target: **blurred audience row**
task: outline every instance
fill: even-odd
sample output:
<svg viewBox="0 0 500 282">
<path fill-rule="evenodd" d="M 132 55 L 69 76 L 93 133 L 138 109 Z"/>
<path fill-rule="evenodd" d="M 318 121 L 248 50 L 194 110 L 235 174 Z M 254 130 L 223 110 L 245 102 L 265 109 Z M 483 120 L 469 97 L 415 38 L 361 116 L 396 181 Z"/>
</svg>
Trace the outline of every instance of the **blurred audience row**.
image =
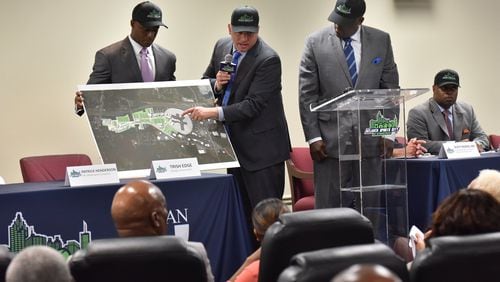
<svg viewBox="0 0 500 282">
<path fill-rule="evenodd" d="M 272 198 L 261 201 L 254 209 L 252 216 L 255 237 L 263 246 L 249 256 L 228 281 L 333 281 L 436 281 L 431 277 L 444 277 L 451 274 L 433 270 L 430 279 L 423 269 L 428 269 L 433 256 L 451 246 L 447 251 L 448 261 L 461 256 L 475 256 L 476 260 L 482 261 L 480 250 L 470 251 L 468 247 L 482 248 L 476 243 L 480 241 L 492 242 L 492 246 L 487 246 L 488 260 L 500 257 L 500 247 L 496 247 L 500 241 L 500 172 L 495 170 L 483 170 L 477 178 L 472 181 L 467 189 L 462 189 L 446 198 L 439 206 L 433 215 L 431 224 L 424 237 L 417 236 L 416 245 L 418 250 L 414 261 L 409 263 L 409 269 L 406 269 L 406 262 L 395 254 L 390 248 L 374 240 L 370 222 L 354 210 L 345 208 L 316 210 L 290 213 L 288 208 L 281 200 Z M 111 209 L 112 217 L 119 236 L 124 244 L 116 246 L 116 239 L 94 240 L 87 249 L 79 251 L 66 262 L 63 256 L 55 250 L 45 246 L 34 246 L 26 248 L 14 257 L 5 249 L 0 249 L 0 260 L 11 259 L 5 274 L 5 281 L 138 281 L 214 281 L 206 251 L 202 243 L 190 242 L 171 236 L 166 236 L 167 209 L 165 196 L 158 187 L 147 181 L 142 180 L 130 182 L 119 189 L 114 197 Z M 175 246 L 197 258 L 199 273 L 194 269 L 189 270 L 202 278 L 197 280 L 186 273 L 183 280 L 158 277 L 161 272 L 141 273 L 142 264 L 155 264 L 147 260 L 155 255 L 139 256 L 135 264 L 141 277 L 123 277 L 118 267 L 111 278 L 102 272 L 82 276 L 80 272 L 99 260 L 99 253 L 114 248 L 138 248 L 156 241 L 160 244 Z M 295 236 L 296 245 L 284 250 L 287 234 L 293 234 L 298 230 L 302 236 Z M 494 261 L 482 263 L 487 275 L 500 274 L 496 267 L 489 267 Z M 317 237 L 311 232 L 322 229 L 322 225 L 330 225 Z M 307 278 L 307 269 L 314 269 L 315 279 Z M 115 260 L 120 261 L 121 253 L 113 254 Z M 453 272 L 459 272 L 461 266 L 458 262 Z M 109 263 L 103 266 L 112 269 L 115 264 Z M 327 265 L 318 263 L 323 260 L 331 263 Z M 277 246 L 277 250 L 272 250 L 271 245 Z M 478 264 L 468 263 L 469 268 Z M 476 270 L 468 270 L 478 275 Z M 325 217 L 325 210 L 330 213 Z M 329 273 L 337 275 L 324 276 Z"/>
</svg>

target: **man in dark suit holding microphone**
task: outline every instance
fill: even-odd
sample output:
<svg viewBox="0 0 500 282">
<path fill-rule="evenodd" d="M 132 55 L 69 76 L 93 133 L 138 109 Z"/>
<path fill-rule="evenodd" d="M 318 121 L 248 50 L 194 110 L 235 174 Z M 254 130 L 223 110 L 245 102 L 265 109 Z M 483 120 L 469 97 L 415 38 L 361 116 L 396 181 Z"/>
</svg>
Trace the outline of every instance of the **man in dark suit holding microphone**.
<svg viewBox="0 0 500 282">
<path fill-rule="evenodd" d="M 281 95 L 281 62 L 277 53 L 258 36 L 259 26 L 259 13 L 254 7 L 244 6 L 234 9 L 231 18 L 231 22 L 228 26 L 230 37 L 220 39 L 216 44 L 209 65 L 202 77 L 210 79 L 217 99 L 217 105 L 213 107 L 194 107 L 186 110 L 183 114 L 187 114 L 194 120 L 216 119 L 224 122 L 241 167 L 227 170 L 233 174 L 239 186 L 246 210 L 247 218 L 250 219 L 251 211 L 255 205 L 263 199 L 273 197 L 282 199 L 284 187 L 284 161 L 289 158 L 289 153 L 291 148 Z M 236 67 L 233 73 L 222 70 L 230 64 L 229 58 Z"/>
</svg>

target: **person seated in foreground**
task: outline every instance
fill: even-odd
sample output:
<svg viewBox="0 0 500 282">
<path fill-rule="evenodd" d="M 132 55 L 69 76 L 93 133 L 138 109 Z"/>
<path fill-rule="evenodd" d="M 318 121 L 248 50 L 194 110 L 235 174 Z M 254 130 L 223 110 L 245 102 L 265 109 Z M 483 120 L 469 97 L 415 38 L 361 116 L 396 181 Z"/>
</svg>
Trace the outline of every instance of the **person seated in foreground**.
<svg viewBox="0 0 500 282">
<path fill-rule="evenodd" d="M 426 241 L 433 237 L 456 235 L 470 235 L 494 232 L 500 231 L 500 204 L 490 193 L 477 189 L 462 189 L 447 197 L 437 208 L 432 217 L 431 229 L 425 233 L 425 239 L 417 235 L 416 246 L 417 251 L 423 250 L 426 246 Z"/>
<path fill-rule="evenodd" d="M 330 282 L 401 282 L 402 280 L 395 274 L 391 271 L 385 267 L 381 265 L 365 264 L 355 264 L 344 270 L 336 275 Z"/>
<path fill-rule="evenodd" d="M 254 231 L 257 241 L 261 242 L 267 229 L 275 222 L 276 222 L 281 214 L 288 213 L 290 212 L 289 208 L 279 199 L 275 198 L 269 198 L 261 201 L 254 208 L 252 215 L 252 222 L 254 227 Z M 255 252 L 251 254 L 237 271 L 228 281 L 244 282 L 253 281 L 258 281 L 258 277 L 260 258 L 261 248 L 258 248 Z"/>
<path fill-rule="evenodd" d="M 69 268 L 62 254 L 54 249 L 47 246 L 31 246 L 22 250 L 15 256 L 8 266 L 5 277 L 5 282 L 51 282 L 55 281 L 62 282 L 70 282 L 74 281 Z"/>
<path fill-rule="evenodd" d="M 485 169 L 481 170 L 479 176 L 474 179 L 468 186 L 468 188 L 475 189 L 479 189 L 488 192 L 500 202 L 500 171 L 495 170 L 491 169 Z"/>
<path fill-rule="evenodd" d="M 111 210 L 112 217 L 117 231 L 120 237 L 151 236 L 162 235 L 166 235 L 167 231 L 167 206 L 165 197 L 161 190 L 155 185 L 148 181 L 142 180 L 134 180 L 121 187 L 115 194 L 113 200 Z M 202 255 L 204 259 L 207 272 L 208 281 L 214 281 L 214 279 L 206 251 L 202 243 L 195 242 L 187 242 L 187 245 Z"/>
</svg>

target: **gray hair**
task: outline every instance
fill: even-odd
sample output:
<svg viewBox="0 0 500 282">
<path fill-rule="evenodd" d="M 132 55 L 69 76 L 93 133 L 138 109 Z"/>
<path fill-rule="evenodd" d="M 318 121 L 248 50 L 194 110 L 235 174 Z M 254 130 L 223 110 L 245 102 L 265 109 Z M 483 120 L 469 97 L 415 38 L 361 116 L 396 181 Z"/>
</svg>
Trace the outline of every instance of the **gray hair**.
<svg viewBox="0 0 500 282">
<path fill-rule="evenodd" d="M 22 250 L 19 254 L 16 255 L 9 265 L 6 272 L 6 282 L 50 282 L 54 281 L 65 282 L 72 282 L 73 280 L 68 266 L 63 256 L 58 252 L 52 248 L 45 246 L 32 246 Z"/>
</svg>

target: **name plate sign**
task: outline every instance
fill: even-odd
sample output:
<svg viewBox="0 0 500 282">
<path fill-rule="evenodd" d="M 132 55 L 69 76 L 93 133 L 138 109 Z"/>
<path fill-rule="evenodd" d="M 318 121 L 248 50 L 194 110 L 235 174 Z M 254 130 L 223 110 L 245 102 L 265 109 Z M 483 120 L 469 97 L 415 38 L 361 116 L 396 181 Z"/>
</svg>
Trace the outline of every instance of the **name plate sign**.
<svg viewBox="0 0 500 282">
<path fill-rule="evenodd" d="M 166 179 L 180 177 L 199 176 L 201 175 L 200 170 L 198 164 L 197 158 L 181 158 L 183 159 L 178 159 L 162 160 L 152 161 L 151 169 L 150 178 L 155 179 Z"/>
<path fill-rule="evenodd" d="M 117 164 L 104 164 L 100 165 L 78 166 L 67 167 L 66 170 L 65 185 L 69 185 L 71 187 L 84 186 L 102 184 L 110 184 L 119 183 L 118 171 L 116 165 Z"/>
<path fill-rule="evenodd" d="M 442 146 L 439 155 L 440 158 L 456 159 L 463 158 L 468 158 L 479 157 L 480 155 L 479 151 L 475 142 L 446 142 L 442 144 Z"/>
</svg>

